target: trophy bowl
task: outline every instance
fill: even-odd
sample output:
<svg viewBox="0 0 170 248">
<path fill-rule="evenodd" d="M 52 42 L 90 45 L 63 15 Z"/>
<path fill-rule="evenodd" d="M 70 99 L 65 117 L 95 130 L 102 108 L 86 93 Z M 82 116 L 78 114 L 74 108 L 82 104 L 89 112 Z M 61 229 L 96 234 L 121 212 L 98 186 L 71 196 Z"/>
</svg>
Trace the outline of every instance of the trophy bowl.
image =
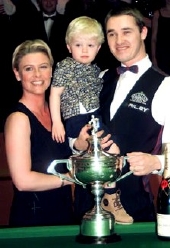
<svg viewBox="0 0 170 248">
<path fill-rule="evenodd" d="M 119 156 L 115 154 L 116 155 L 110 155 L 104 156 L 102 153 L 99 157 L 89 156 L 87 153 L 84 157 L 78 156 L 71 156 L 73 172 L 73 177 L 82 182 L 85 184 L 92 184 L 98 181 L 102 183 L 104 183 L 110 181 L 116 181 L 116 179 L 120 176 L 119 161 Z"/>
</svg>

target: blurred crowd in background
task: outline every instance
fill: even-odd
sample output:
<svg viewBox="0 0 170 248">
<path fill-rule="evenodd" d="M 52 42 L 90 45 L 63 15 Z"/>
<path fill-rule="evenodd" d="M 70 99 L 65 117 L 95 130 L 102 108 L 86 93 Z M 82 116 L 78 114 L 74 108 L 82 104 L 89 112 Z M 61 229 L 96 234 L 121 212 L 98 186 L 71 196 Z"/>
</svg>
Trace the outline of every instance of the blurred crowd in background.
<svg viewBox="0 0 170 248">
<path fill-rule="evenodd" d="M 146 50 L 154 65 L 159 67 L 165 74 L 170 74 L 170 66 L 168 60 L 169 55 L 168 46 L 169 42 L 167 33 L 167 25 L 170 25 L 170 0 L 101 0 L 0 0 L 0 28 L 1 32 L 0 45 L 0 73 L 1 77 L 0 104 L 0 131 L 3 132 L 3 128 L 4 122 L 12 106 L 17 102 L 21 95 L 21 88 L 20 83 L 16 81 L 12 72 L 11 61 L 12 55 L 14 48 L 22 42 L 28 39 L 43 39 L 50 47 L 55 61 L 54 65 L 69 55 L 68 51 L 65 44 L 65 35 L 66 29 L 70 21 L 79 16 L 86 15 L 96 19 L 104 26 L 105 17 L 109 10 L 123 4 L 138 8 L 144 16 L 145 23 L 148 28 L 148 35 L 146 41 Z M 106 40 L 101 49 L 94 62 L 103 70 L 109 67 L 116 67 L 119 63 L 112 56 L 108 48 L 107 42 Z M 159 55 L 157 52 L 159 47 Z M 161 54 L 161 58 L 157 57 Z M 166 64 L 165 66 L 161 64 Z"/>
</svg>

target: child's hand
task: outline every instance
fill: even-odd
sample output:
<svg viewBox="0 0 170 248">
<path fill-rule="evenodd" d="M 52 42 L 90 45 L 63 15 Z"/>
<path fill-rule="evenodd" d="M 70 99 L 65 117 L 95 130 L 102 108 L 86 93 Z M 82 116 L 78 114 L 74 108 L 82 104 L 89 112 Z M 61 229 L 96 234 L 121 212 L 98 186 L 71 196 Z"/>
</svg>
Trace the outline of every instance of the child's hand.
<svg viewBox="0 0 170 248">
<path fill-rule="evenodd" d="M 52 139 L 57 141 L 58 142 L 63 143 L 65 140 L 65 130 L 63 124 L 58 122 L 57 124 L 53 124 L 52 127 Z"/>
</svg>

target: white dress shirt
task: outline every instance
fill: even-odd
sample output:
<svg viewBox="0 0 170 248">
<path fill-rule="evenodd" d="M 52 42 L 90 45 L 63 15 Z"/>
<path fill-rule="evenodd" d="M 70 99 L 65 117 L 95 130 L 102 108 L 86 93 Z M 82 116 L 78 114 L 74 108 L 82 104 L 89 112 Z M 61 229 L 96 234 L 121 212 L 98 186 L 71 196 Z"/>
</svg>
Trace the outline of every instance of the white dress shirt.
<svg viewBox="0 0 170 248">
<path fill-rule="evenodd" d="M 162 143 L 166 143 L 170 142 L 170 107 L 169 109 L 170 103 L 170 78 L 168 75 L 163 81 L 156 92 L 154 97 L 152 103 L 151 109 L 152 115 L 156 122 L 164 126 L 163 134 L 162 139 Z M 137 63 L 134 64 L 139 66 L 138 67 L 139 72 L 136 74 L 132 72 L 128 71 L 120 75 L 115 92 L 112 103 L 111 102 L 110 113 L 111 119 L 112 119 L 121 103 L 122 103 L 129 92 L 135 84 L 137 80 L 141 77 L 141 75 L 151 67 L 151 62 L 148 56 L 148 55 L 143 59 Z"/>
<path fill-rule="evenodd" d="M 54 20 L 53 20 L 49 18 L 50 19 L 44 20 L 44 22 L 46 33 L 48 37 L 48 39 L 49 39 L 51 32 L 52 26 L 54 22 Z M 43 15 L 45 17 L 55 17 L 56 15 L 56 13 L 55 13 L 51 15 L 46 15 L 44 12 Z"/>
<path fill-rule="evenodd" d="M 156 122 L 164 126 L 163 132 L 162 135 L 162 143 L 170 143 L 170 89 L 170 78 L 168 75 L 163 81 L 156 92 L 153 99 L 151 109 L 152 115 Z M 148 70 L 151 66 L 152 65 L 148 55 L 145 58 L 134 64 L 139 66 L 138 67 L 138 73 L 136 74 L 132 72 L 128 71 L 120 75 L 116 88 L 112 103 L 111 102 L 110 110 L 110 114 L 111 120 L 119 107 L 131 89 L 144 72 Z M 164 167 L 164 156 L 161 155 L 157 155 L 160 160 L 162 165 L 162 169 L 159 174 L 161 174 Z M 122 64 L 122 66 L 126 66 L 124 65 Z"/>
</svg>

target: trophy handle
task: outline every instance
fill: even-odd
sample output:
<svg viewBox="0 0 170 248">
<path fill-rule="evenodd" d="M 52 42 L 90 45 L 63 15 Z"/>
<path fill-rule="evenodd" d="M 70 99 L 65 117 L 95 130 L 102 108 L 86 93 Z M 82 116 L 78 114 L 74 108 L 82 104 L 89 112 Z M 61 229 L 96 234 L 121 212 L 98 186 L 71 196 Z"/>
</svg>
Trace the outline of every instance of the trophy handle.
<svg viewBox="0 0 170 248">
<path fill-rule="evenodd" d="M 60 160 L 54 160 L 52 161 L 47 169 L 47 172 L 57 176 L 65 180 L 81 185 L 85 188 L 86 186 L 85 184 L 81 182 L 75 177 L 75 179 L 70 177 L 68 177 L 56 171 L 57 167 L 56 169 L 56 165 L 63 163 L 66 163 L 67 168 L 70 172 L 71 171 L 73 167 L 72 168 L 72 163 L 70 159 L 60 159 L 62 160 L 58 159 Z"/>
<path fill-rule="evenodd" d="M 122 175 L 116 179 L 116 182 L 121 180 L 125 178 L 133 173 L 133 171 L 128 171 L 128 172 L 123 175 Z M 123 161 L 122 167 L 124 167 L 126 163 L 126 160 L 129 158 L 126 156 L 124 156 L 122 157 Z"/>
</svg>

